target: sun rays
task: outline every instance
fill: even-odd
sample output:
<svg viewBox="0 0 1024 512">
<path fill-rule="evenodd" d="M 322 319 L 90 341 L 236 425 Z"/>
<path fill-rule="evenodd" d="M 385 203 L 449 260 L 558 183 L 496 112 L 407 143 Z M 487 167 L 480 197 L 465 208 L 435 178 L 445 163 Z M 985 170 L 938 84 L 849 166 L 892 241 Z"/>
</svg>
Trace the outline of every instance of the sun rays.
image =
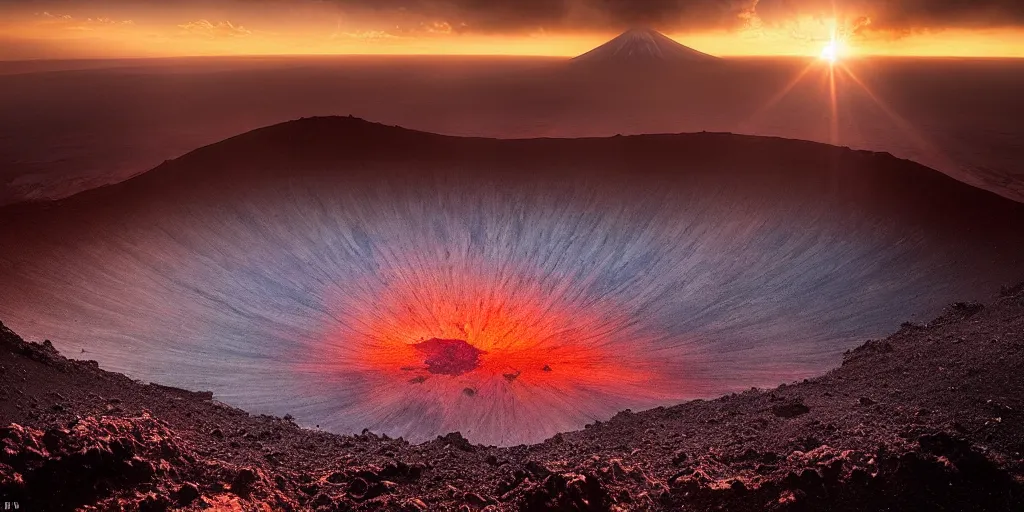
<svg viewBox="0 0 1024 512">
<path fill-rule="evenodd" d="M 881 113 L 884 120 L 912 146 L 933 161 L 943 162 L 955 167 L 951 160 L 910 121 L 894 109 L 880 94 L 873 90 L 869 82 L 858 74 L 858 70 L 870 68 L 875 62 L 869 58 L 850 58 L 851 52 L 840 36 L 833 35 L 818 57 L 810 60 L 801 68 L 773 95 L 738 125 L 739 132 L 758 133 L 764 131 L 757 126 L 763 122 L 775 119 L 786 111 L 783 105 L 789 97 L 798 94 L 803 96 L 801 103 L 817 103 L 821 98 L 822 110 L 819 117 L 822 121 L 816 140 L 834 145 L 847 146 L 857 146 L 857 137 L 845 132 L 843 128 L 857 121 L 853 117 L 843 118 L 844 107 L 848 116 L 859 112 L 853 101 L 859 96 L 867 99 L 871 108 Z"/>
</svg>

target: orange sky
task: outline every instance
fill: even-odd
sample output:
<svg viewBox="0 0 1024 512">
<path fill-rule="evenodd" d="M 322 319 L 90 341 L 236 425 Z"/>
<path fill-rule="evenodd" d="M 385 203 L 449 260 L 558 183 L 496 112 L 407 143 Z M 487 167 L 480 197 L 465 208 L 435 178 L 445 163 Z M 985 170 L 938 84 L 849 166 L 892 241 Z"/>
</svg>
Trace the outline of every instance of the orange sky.
<svg viewBox="0 0 1024 512">
<path fill-rule="evenodd" d="M 0 6 L 0 50 L 0 60 L 75 58 L 157 57 L 207 55 L 356 54 L 454 54 L 576 56 L 614 36 L 622 28 L 615 25 L 528 27 L 498 30 L 470 30 L 439 18 L 400 16 L 377 13 L 357 13 L 313 3 L 282 11 L 155 7 L 129 9 L 122 6 L 86 3 L 43 5 L 35 4 L 16 10 Z M 746 12 L 737 23 L 661 28 L 674 39 L 701 51 L 721 56 L 778 55 L 817 56 L 836 32 L 845 56 L 894 55 L 988 57 L 1024 57 L 1024 28 L 1009 26 L 968 26 L 962 27 L 864 30 L 871 21 L 857 16 L 827 17 L 797 13 L 785 20 L 768 23 Z"/>
</svg>

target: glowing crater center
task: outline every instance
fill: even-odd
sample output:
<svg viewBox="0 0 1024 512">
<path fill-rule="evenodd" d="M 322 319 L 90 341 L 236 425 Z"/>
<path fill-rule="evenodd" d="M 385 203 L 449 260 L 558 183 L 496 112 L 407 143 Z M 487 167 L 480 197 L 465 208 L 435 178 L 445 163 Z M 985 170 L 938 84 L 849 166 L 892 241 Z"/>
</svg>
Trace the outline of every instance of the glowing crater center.
<svg viewBox="0 0 1024 512">
<path fill-rule="evenodd" d="M 424 361 L 428 373 L 455 376 L 465 374 L 478 368 L 480 364 L 480 355 L 485 353 L 463 340 L 433 338 L 426 341 L 412 345 L 425 357 Z"/>
</svg>

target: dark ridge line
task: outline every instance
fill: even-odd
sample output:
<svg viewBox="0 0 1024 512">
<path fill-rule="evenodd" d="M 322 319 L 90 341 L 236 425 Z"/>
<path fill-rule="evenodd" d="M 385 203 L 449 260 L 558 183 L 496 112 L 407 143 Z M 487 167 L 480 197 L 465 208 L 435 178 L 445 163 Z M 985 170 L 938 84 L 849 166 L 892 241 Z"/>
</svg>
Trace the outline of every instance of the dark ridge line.
<svg viewBox="0 0 1024 512">
<path fill-rule="evenodd" d="M 474 149 L 496 149 L 506 145 L 521 145 L 536 149 L 541 145 L 564 144 L 566 149 L 578 150 L 583 144 L 595 144 L 601 141 L 615 141 L 619 144 L 659 144 L 667 146 L 709 140 L 722 144 L 750 144 L 762 148 L 767 144 L 780 144 L 812 151 L 814 157 L 837 156 L 846 153 L 866 158 L 878 158 L 884 164 L 906 166 L 906 172 L 928 173 L 936 180 L 955 184 L 990 195 L 994 199 L 1019 204 L 994 192 L 966 183 L 912 160 L 900 158 L 886 152 L 857 149 L 818 142 L 774 136 L 765 136 L 712 131 L 638 134 L 572 138 L 566 137 L 498 138 L 446 135 L 394 125 L 388 125 L 349 115 L 345 116 L 312 116 L 261 127 L 197 148 L 120 182 L 100 186 L 57 199 L 27 200 L 0 206 L 0 217 L 23 214 L 56 207 L 115 191 L 127 186 L 171 172 L 187 164 L 205 157 L 216 157 L 239 144 L 258 141 L 264 137 L 284 136 L 273 141 L 281 147 L 296 130 L 319 129 L 317 142 L 322 144 L 311 146 L 322 149 L 325 135 L 354 135 L 379 142 L 390 136 L 389 144 L 404 143 L 409 148 L 423 150 L 432 148 L 427 143 L 476 145 Z M 394 145 L 388 148 L 366 148 L 342 142 L 321 156 L 333 156 L 337 160 L 354 161 L 372 156 L 393 156 Z M 300 147 L 310 147 L 310 139 L 297 139 Z M 438 157 L 436 151 L 422 156 Z M 345 151 L 355 149 L 347 156 Z"/>
</svg>

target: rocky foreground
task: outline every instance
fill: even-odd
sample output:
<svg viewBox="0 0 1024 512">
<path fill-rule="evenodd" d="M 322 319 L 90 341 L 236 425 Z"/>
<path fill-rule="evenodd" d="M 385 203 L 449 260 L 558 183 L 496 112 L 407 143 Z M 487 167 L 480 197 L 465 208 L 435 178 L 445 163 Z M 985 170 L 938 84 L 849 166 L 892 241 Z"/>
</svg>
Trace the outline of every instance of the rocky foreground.
<svg viewBox="0 0 1024 512">
<path fill-rule="evenodd" d="M 100 369 L 94 362 L 66 360 L 48 343 L 27 343 L 0 324 L 0 425 L 0 503 L 17 502 L 22 510 L 205 510 L 818 510 L 1024 510 L 1024 286 L 1004 289 L 989 305 L 955 303 L 928 325 L 907 324 L 886 340 L 871 340 L 846 355 L 841 366 L 821 377 L 799 383 L 637 413 L 625 412 L 581 431 L 561 434 L 538 445 L 503 448 L 473 446 L 456 432 L 419 446 L 377 435 L 341 436 L 299 428 L 286 417 L 253 416 L 215 401 L 211 395 L 146 384 Z"/>
</svg>

